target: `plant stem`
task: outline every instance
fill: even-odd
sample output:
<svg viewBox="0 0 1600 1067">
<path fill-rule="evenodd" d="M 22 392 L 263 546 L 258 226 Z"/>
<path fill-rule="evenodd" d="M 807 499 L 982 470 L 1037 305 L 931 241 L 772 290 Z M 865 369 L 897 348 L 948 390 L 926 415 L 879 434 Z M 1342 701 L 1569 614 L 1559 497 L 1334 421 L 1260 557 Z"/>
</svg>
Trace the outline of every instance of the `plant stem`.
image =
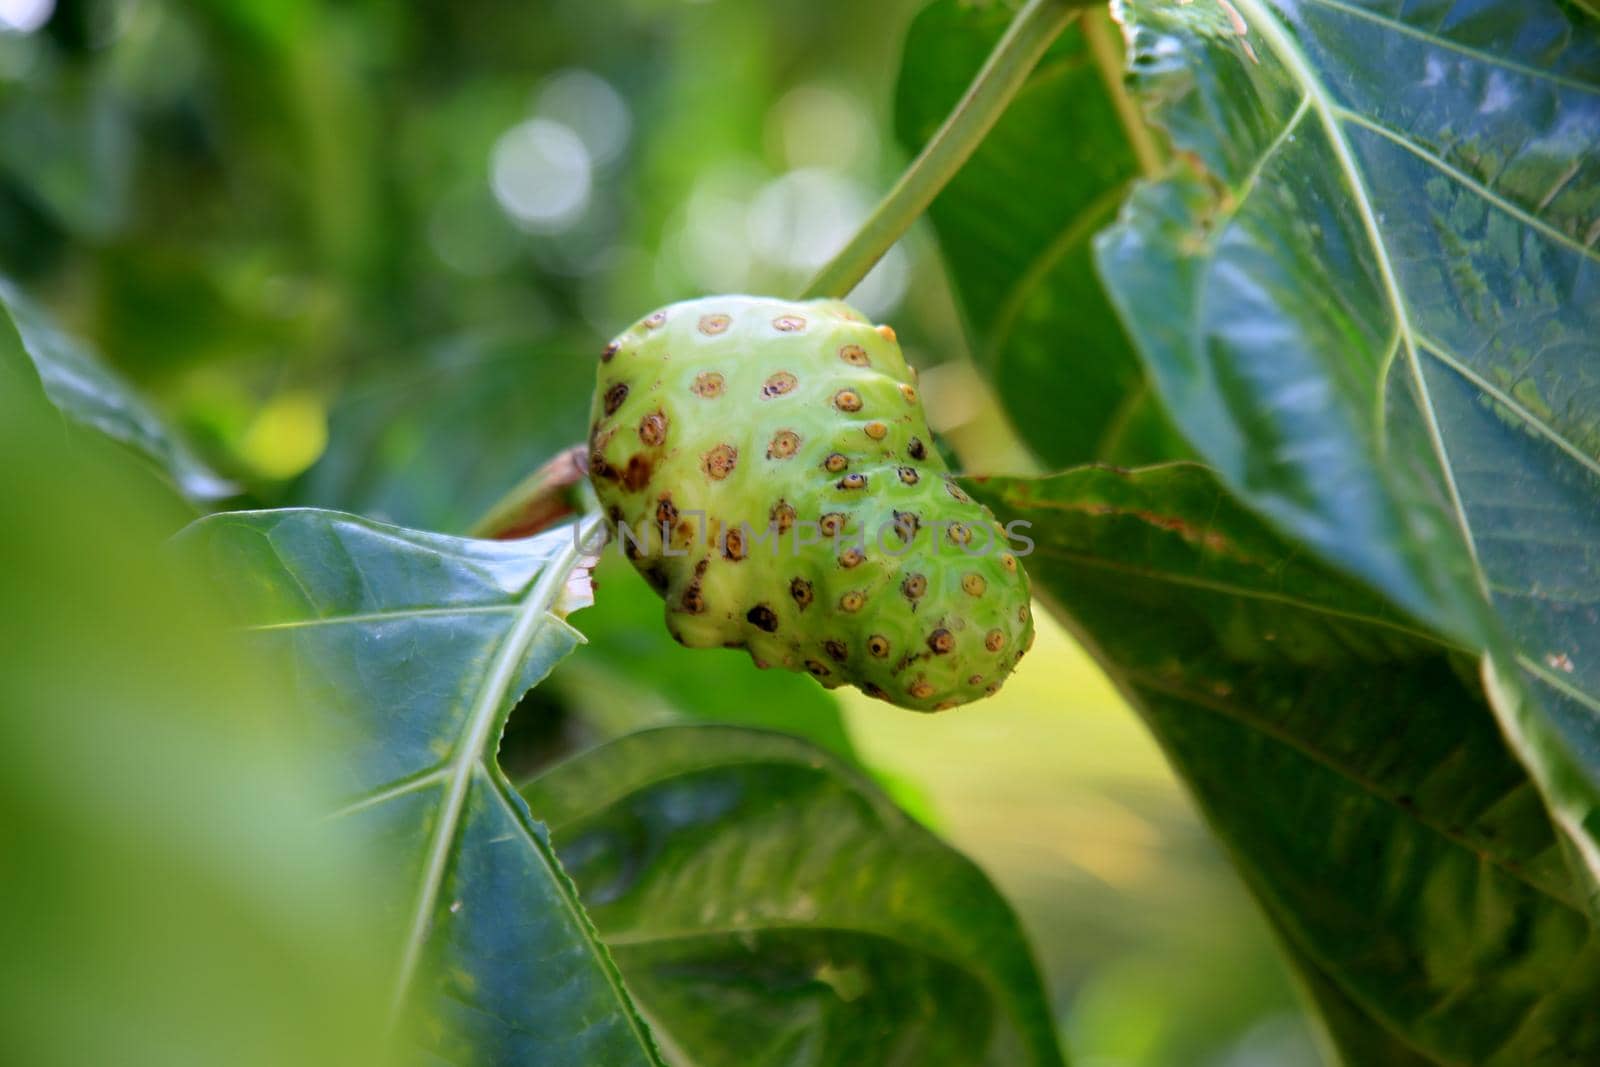
<svg viewBox="0 0 1600 1067">
<path fill-rule="evenodd" d="M 845 297 L 923 212 L 968 159 L 1001 116 L 1047 49 L 1088 0 L 1030 0 L 1022 7 L 953 111 L 851 240 L 811 281 L 802 298 Z"/>
<path fill-rule="evenodd" d="M 1107 12 L 1092 12 L 1084 18 L 1083 32 L 1092 57 L 1099 72 L 1142 174 L 1147 178 L 1158 177 L 1163 167 L 1162 149 L 1146 124 L 1137 105 L 1127 92 L 1123 79 L 1124 60 L 1122 47 Z"/>
</svg>

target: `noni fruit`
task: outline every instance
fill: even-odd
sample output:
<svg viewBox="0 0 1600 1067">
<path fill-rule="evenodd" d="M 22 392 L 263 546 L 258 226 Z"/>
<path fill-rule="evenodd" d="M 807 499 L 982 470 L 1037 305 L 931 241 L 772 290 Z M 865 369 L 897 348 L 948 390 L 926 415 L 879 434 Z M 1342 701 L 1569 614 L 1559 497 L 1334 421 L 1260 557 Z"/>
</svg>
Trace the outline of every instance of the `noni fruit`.
<svg viewBox="0 0 1600 1067">
<path fill-rule="evenodd" d="M 600 357 L 589 444 L 589 475 L 624 552 L 665 600 L 668 630 L 685 646 L 747 648 L 757 665 L 808 671 L 829 688 L 848 683 L 906 708 L 940 710 L 995 692 L 1033 640 L 1029 584 L 1003 527 L 951 479 L 929 433 L 917 387 L 893 333 L 838 301 L 791 302 L 744 296 L 721 296 L 674 304 L 651 314 L 606 346 Z"/>
</svg>

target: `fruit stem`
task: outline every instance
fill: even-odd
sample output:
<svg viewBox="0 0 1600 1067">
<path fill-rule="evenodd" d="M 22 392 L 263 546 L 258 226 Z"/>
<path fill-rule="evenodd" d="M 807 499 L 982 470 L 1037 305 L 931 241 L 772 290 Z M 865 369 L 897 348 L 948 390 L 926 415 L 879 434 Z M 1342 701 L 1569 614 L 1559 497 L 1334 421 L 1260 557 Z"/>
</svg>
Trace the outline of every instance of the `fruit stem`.
<svg viewBox="0 0 1600 1067">
<path fill-rule="evenodd" d="M 586 446 L 575 445 L 560 453 L 512 489 L 475 523 L 467 536 L 485 539 L 506 540 L 532 536 L 573 514 L 583 511 L 587 502 L 582 497 L 585 475 Z"/>
<path fill-rule="evenodd" d="M 1007 108 L 1047 49 L 1083 7 L 1093 6 L 1093 0 L 1030 0 L 1020 9 L 955 108 L 844 248 L 814 277 L 801 298 L 844 298 L 925 210 L 970 157 Z"/>
</svg>

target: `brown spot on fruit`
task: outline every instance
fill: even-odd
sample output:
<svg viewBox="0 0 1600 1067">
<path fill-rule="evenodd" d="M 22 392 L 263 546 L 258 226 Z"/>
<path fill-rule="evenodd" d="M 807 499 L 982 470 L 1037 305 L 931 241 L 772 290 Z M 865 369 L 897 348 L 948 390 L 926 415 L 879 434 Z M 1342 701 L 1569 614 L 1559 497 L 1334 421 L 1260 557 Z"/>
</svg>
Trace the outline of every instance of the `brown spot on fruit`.
<svg viewBox="0 0 1600 1067">
<path fill-rule="evenodd" d="M 746 558 L 747 553 L 744 535 L 742 529 L 735 528 L 727 530 L 723 538 L 723 555 L 725 559 L 736 562 L 741 561 Z"/>
<path fill-rule="evenodd" d="M 954 635 L 947 629 L 940 627 L 930 633 L 927 639 L 928 647 L 936 654 L 946 654 L 953 649 L 955 642 Z"/>
<path fill-rule="evenodd" d="M 724 443 L 716 446 L 703 456 L 702 467 L 707 476 L 715 480 L 723 480 L 733 471 L 737 462 L 737 450 L 732 446 Z"/>
<path fill-rule="evenodd" d="M 1004 553 L 1001 557 L 1001 562 L 1004 569 L 1014 574 L 1018 568 L 1018 562 L 1015 556 L 1010 553 Z"/>
<path fill-rule="evenodd" d="M 918 600 L 925 595 L 927 588 L 927 579 L 923 574 L 911 573 L 902 581 L 901 590 L 904 596 L 913 602 Z"/>
<path fill-rule="evenodd" d="M 626 468 L 622 473 L 621 481 L 624 489 L 629 492 L 638 492 L 647 487 L 652 476 L 653 468 L 652 460 L 642 454 L 635 454 L 629 458 Z"/>
<path fill-rule="evenodd" d="M 900 384 L 899 388 L 907 404 L 915 405 L 918 401 L 918 397 L 917 390 L 912 386 L 908 384 Z"/>
<path fill-rule="evenodd" d="M 941 711 L 953 709 L 961 704 L 960 700 L 952 698 L 936 703 L 933 707 L 933 711 Z"/>
<path fill-rule="evenodd" d="M 972 503 L 971 498 L 957 485 L 952 481 L 947 480 L 945 484 L 947 491 L 951 497 L 962 503 Z"/>
<path fill-rule="evenodd" d="M 864 428 L 864 432 L 869 438 L 876 441 L 880 441 L 884 439 L 888 432 L 887 424 L 881 421 L 871 421 Z"/>
<path fill-rule="evenodd" d="M 790 595 L 802 611 L 812 603 L 814 594 L 812 584 L 803 578 L 795 577 L 790 584 Z"/>
<path fill-rule="evenodd" d="M 999 692 L 999 691 L 1003 682 L 997 681 L 989 684 L 984 691 L 986 696 L 992 696 Z"/>
<path fill-rule="evenodd" d="M 1027 603 L 1019 606 L 1017 617 L 1020 622 L 1026 623 L 1029 617 L 1030 611 Z"/>
<path fill-rule="evenodd" d="M 603 410 L 605 415 L 609 417 L 615 413 L 625 401 L 629 393 L 629 386 L 623 382 L 616 382 L 607 388 L 603 396 Z"/>
<path fill-rule="evenodd" d="M 876 658 L 886 658 L 890 651 L 890 642 L 884 635 L 875 634 L 868 637 L 867 648 L 870 654 Z"/>
<path fill-rule="evenodd" d="M 807 325 L 804 317 L 797 315 L 785 315 L 775 318 L 772 322 L 773 327 L 780 332 L 796 332 L 803 331 Z"/>
<path fill-rule="evenodd" d="M 919 700 L 926 699 L 933 695 L 934 689 L 932 685 L 926 681 L 921 679 L 911 684 L 907 689 L 908 694 L 912 697 Z"/>
<path fill-rule="evenodd" d="M 895 532 L 901 541 L 909 543 L 913 540 L 920 528 L 920 520 L 917 514 L 909 511 L 903 511 L 895 510 L 893 514 Z"/>
<path fill-rule="evenodd" d="M 831 672 L 827 666 L 819 661 L 808 659 L 804 664 L 807 671 L 815 677 L 822 678 L 830 676 Z"/>
<path fill-rule="evenodd" d="M 860 590 L 853 590 L 845 593 L 840 597 L 839 604 L 840 609 L 847 613 L 854 613 L 859 611 L 865 602 L 865 596 Z"/>
<path fill-rule="evenodd" d="M 792 457 L 798 449 L 800 441 L 799 435 L 792 430 L 780 430 L 773 437 L 770 443 L 766 454 L 768 459 L 786 459 Z"/>
<path fill-rule="evenodd" d="M 835 661 L 843 663 L 847 658 L 848 650 L 846 645 L 843 641 L 836 639 L 829 639 L 823 642 L 824 651 Z"/>
<path fill-rule="evenodd" d="M 1002 630 L 996 628 L 988 631 L 985 636 L 985 648 L 991 652 L 998 652 L 1003 648 L 1006 642 L 1006 637 Z"/>
<path fill-rule="evenodd" d="M 952 544 L 961 545 L 967 545 L 971 543 L 973 535 L 970 527 L 963 523 L 957 522 L 950 524 L 948 528 L 948 537 Z"/>
<path fill-rule="evenodd" d="M 904 484 L 911 485 L 917 484 L 920 480 L 920 476 L 915 468 L 908 466 L 900 466 L 897 471 L 899 478 Z"/>
<path fill-rule="evenodd" d="M 848 519 L 847 514 L 836 512 L 822 514 L 819 520 L 819 530 L 825 537 L 835 537 L 843 531 Z"/>
<path fill-rule="evenodd" d="M 667 314 L 665 310 L 658 310 L 643 320 L 643 326 L 647 329 L 657 329 L 667 321 Z"/>
<path fill-rule="evenodd" d="M 835 452 L 828 455 L 824 461 L 823 465 L 825 469 L 831 473 L 839 473 L 845 470 L 848 466 L 848 459 L 841 453 Z"/>
<path fill-rule="evenodd" d="M 858 392 L 851 389 L 843 389 L 834 394 L 832 402 L 837 409 L 844 412 L 856 412 L 862 408 L 862 400 Z"/>
<path fill-rule="evenodd" d="M 792 528 L 797 516 L 794 508 L 785 501 L 780 499 L 772 508 L 769 513 L 769 528 L 775 527 L 779 533 L 787 532 Z"/>
<path fill-rule="evenodd" d="M 608 363 L 613 359 L 620 349 L 620 345 L 617 341 L 612 341 L 605 346 L 602 350 L 600 358 L 602 363 Z"/>
<path fill-rule="evenodd" d="M 868 482 L 867 475 L 859 473 L 851 473 L 840 479 L 836 487 L 842 490 L 857 490 L 865 488 Z"/>
<path fill-rule="evenodd" d="M 658 409 L 641 418 L 638 431 L 641 441 L 648 446 L 661 446 L 667 438 L 668 421 L 667 417 L 662 410 Z"/>
<path fill-rule="evenodd" d="M 724 333 L 729 327 L 732 321 L 730 315 L 717 313 L 719 314 L 708 314 L 701 317 L 698 323 L 698 328 L 700 332 L 709 336 L 715 336 Z"/>
<path fill-rule="evenodd" d="M 987 583 L 983 576 L 973 572 L 964 574 L 961 582 L 963 590 L 969 595 L 976 597 L 981 597 L 987 589 Z"/>
<path fill-rule="evenodd" d="M 664 492 L 658 500 L 655 514 L 658 526 L 665 530 L 670 530 L 676 524 L 678 517 L 678 511 L 669 494 Z"/>
<path fill-rule="evenodd" d="M 845 550 L 838 558 L 839 565 L 845 569 L 852 569 L 860 565 L 865 559 L 865 554 L 858 548 L 852 547 Z"/>
<path fill-rule="evenodd" d="M 848 344 L 839 349 L 839 358 L 849 365 L 862 367 L 870 365 L 870 359 L 865 349 L 858 345 Z"/>
<path fill-rule="evenodd" d="M 778 627 L 778 618 L 772 608 L 764 604 L 757 604 L 746 613 L 746 618 L 750 623 L 766 633 L 774 633 Z"/>
<path fill-rule="evenodd" d="M 773 397 L 788 393 L 796 387 L 797 379 L 794 374 L 786 371 L 780 371 L 769 376 L 762 388 L 762 397 Z"/>
<path fill-rule="evenodd" d="M 875 328 L 876 332 L 887 341 L 891 343 L 895 343 L 897 339 L 896 333 L 892 327 L 887 324 L 882 324 Z"/>
<path fill-rule="evenodd" d="M 644 568 L 641 572 L 648 584 L 661 596 L 668 590 L 669 578 L 665 570 L 658 563 Z"/>
<path fill-rule="evenodd" d="M 967 684 L 970 686 L 976 687 L 983 684 L 983 676 L 979 674 L 972 674 L 967 679 Z"/>
<path fill-rule="evenodd" d="M 908 444 L 908 453 L 912 459 L 920 461 L 926 458 L 927 451 L 926 447 L 920 438 L 916 437 L 912 437 Z"/>
<path fill-rule="evenodd" d="M 720 372 L 708 371 L 697 375 L 691 387 L 691 392 L 705 400 L 721 396 L 724 388 L 724 377 Z"/>
<path fill-rule="evenodd" d="M 706 608 L 700 580 L 697 579 L 689 584 L 685 589 L 680 599 L 680 605 L 683 611 L 690 614 L 702 614 Z"/>
</svg>

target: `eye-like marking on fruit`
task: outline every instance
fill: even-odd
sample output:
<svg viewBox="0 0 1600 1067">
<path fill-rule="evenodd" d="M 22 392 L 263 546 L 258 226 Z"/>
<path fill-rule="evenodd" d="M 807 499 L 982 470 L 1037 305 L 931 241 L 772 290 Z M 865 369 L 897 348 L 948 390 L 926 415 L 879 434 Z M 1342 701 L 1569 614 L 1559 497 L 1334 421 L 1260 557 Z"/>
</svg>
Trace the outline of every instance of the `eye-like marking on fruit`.
<svg viewBox="0 0 1600 1067">
<path fill-rule="evenodd" d="M 952 482 L 927 427 L 913 373 L 890 330 L 835 301 L 803 303 L 724 295 L 670 306 L 645 317 L 600 352 L 589 442 L 590 476 L 610 524 L 630 529 L 620 540 L 627 556 L 664 600 L 669 632 L 689 647 L 745 647 L 759 665 L 805 670 L 826 687 L 853 684 L 869 695 L 922 711 L 949 707 L 995 692 L 1033 639 L 1027 575 L 992 516 Z"/>
</svg>

